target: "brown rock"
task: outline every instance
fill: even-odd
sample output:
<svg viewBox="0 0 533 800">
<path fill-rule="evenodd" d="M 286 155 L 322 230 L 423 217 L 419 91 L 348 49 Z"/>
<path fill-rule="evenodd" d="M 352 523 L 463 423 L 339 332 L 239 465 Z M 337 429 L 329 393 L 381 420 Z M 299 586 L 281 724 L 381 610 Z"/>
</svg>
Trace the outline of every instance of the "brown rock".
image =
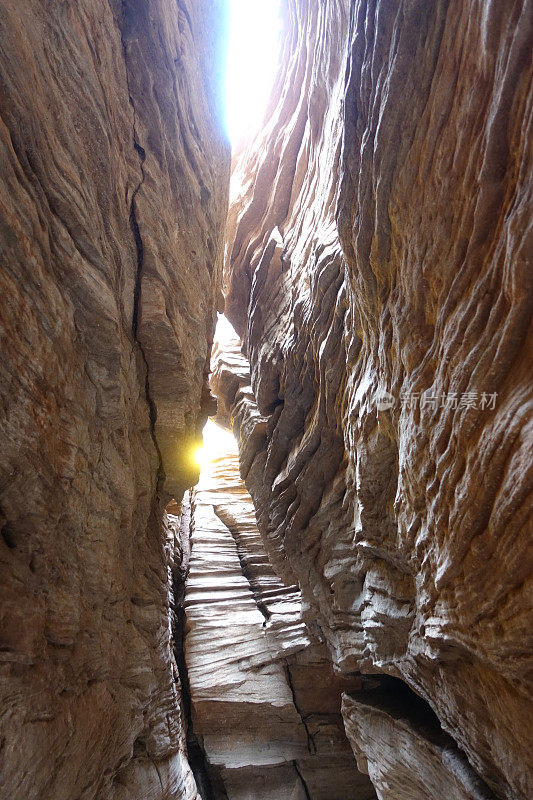
<svg viewBox="0 0 533 800">
<path fill-rule="evenodd" d="M 2 536 L 0 540 L 0 769 L 3 796 L 16 800 L 196 798 L 196 790 L 185 760 L 169 628 L 169 554 L 162 520 L 164 504 L 196 478 L 188 446 L 202 426 L 201 400 L 213 330 L 228 176 L 228 150 L 219 130 L 214 63 L 217 59 L 216 4 L 90 0 L 75 2 L 4 1 L 0 13 L 0 234 L 2 253 L 0 280 L 0 395 L 1 399 L 0 494 Z"/>
<path fill-rule="evenodd" d="M 380 800 L 432 800 L 439 797 L 448 800 L 494 800 L 494 795 L 475 774 L 464 755 L 458 749 L 453 739 L 442 731 L 437 719 L 424 702 L 394 684 L 383 692 L 373 691 L 363 696 L 346 694 L 343 698 L 343 713 L 347 731 L 361 770 L 370 774 Z"/>
<path fill-rule="evenodd" d="M 251 373 L 251 389 L 242 380 L 224 401 L 240 433 L 243 475 L 256 505 L 259 527 L 272 561 L 288 581 L 299 580 L 308 619 L 318 622 L 338 668 L 383 673 L 401 678 L 426 699 L 473 767 L 499 797 L 527 799 L 533 794 L 531 675 L 531 310 L 533 304 L 529 260 L 531 249 L 531 1 L 466 2 L 305 2 L 290 0 L 281 75 L 265 129 L 236 165 L 236 180 L 243 187 L 230 214 L 235 232 L 226 271 L 227 313 L 242 338 Z"/>
</svg>

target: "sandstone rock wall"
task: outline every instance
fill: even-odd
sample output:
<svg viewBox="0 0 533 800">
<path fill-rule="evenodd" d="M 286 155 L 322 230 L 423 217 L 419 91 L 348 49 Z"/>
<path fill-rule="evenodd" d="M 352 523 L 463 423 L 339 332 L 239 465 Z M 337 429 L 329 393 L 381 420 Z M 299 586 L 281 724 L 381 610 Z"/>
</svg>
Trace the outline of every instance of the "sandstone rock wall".
<svg viewBox="0 0 533 800">
<path fill-rule="evenodd" d="M 208 356 L 213 332 L 228 179 L 228 148 L 220 133 L 218 71 L 220 39 L 219 3 L 184 0 L 81 0 L 77 1 L 5 0 L 0 5 L 0 398 L 0 594 L 0 769 L 3 796 L 18 800 L 69 800 L 196 797 L 196 789 L 186 763 L 170 637 L 168 568 L 172 559 L 162 519 L 164 505 L 197 478 L 189 453 L 206 413 Z"/>
<path fill-rule="evenodd" d="M 494 795 L 473 772 L 464 755 L 450 736 L 443 732 L 438 720 L 424 702 L 400 685 L 394 684 L 385 690 L 378 688 L 370 692 L 344 695 L 342 711 L 346 722 L 346 730 L 362 770 L 370 775 L 374 784 L 378 788 L 380 800 L 394 800 L 400 796 L 424 800 L 445 796 L 447 800 L 493 800 Z"/>
<path fill-rule="evenodd" d="M 308 620 L 320 627 L 339 670 L 384 673 L 401 679 L 430 704 L 443 728 L 467 756 L 474 782 L 476 772 L 497 797 L 526 799 L 533 795 L 531 673 L 531 319 L 533 283 L 531 276 L 531 59 L 532 3 L 527 0 L 447 1 L 287 0 L 283 63 L 265 128 L 235 165 L 237 192 L 230 213 L 230 240 L 226 276 L 226 312 L 241 337 L 252 381 L 247 388 L 244 366 L 223 355 L 214 382 L 240 435 L 241 469 L 256 506 L 259 528 L 273 562 L 287 581 L 300 583 Z M 409 744 L 399 736 L 395 758 L 414 775 L 425 759 L 415 760 L 415 733 Z M 356 747 L 371 763 L 376 755 L 345 704 L 346 721 Z M 431 797 L 446 797 L 449 769 L 428 783 Z M 373 769 L 378 795 L 388 797 L 385 780 Z M 413 797 L 408 788 L 393 797 Z"/>
</svg>

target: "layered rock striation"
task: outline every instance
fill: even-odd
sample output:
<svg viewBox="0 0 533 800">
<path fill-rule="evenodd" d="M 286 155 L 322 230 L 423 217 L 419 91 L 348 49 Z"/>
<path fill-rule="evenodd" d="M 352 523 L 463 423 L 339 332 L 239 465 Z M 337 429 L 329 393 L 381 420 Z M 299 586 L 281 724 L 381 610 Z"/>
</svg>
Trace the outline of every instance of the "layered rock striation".
<svg viewBox="0 0 533 800">
<path fill-rule="evenodd" d="M 0 587 L 0 769 L 3 796 L 18 800 L 70 800 L 197 797 L 194 781 L 187 766 L 169 624 L 171 527 L 163 523 L 164 505 L 198 477 L 189 453 L 208 411 L 207 369 L 219 288 L 229 166 L 228 148 L 220 130 L 218 71 L 220 40 L 218 3 L 160 0 L 82 0 L 75 2 L 4 1 L 0 10 L 0 238 L 3 259 L 0 275 Z"/>
<path fill-rule="evenodd" d="M 256 525 L 253 504 L 239 476 L 236 443 L 220 453 L 203 472 L 194 499 L 189 569 L 185 597 L 185 659 L 190 693 L 192 730 L 204 753 L 210 785 L 204 796 L 232 800 L 275 800 L 305 798 L 312 800 L 365 800 L 376 796 L 368 777 L 359 772 L 344 731 L 340 710 L 342 692 L 361 689 L 361 679 L 335 676 L 324 646 L 309 633 L 301 618 L 301 598 L 297 587 L 284 585 L 272 570 Z"/>
<path fill-rule="evenodd" d="M 531 309 L 531 126 L 531 1 L 487 2 L 311 2 L 288 0 L 281 70 L 263 131 L 235 164 L 236 195 L 231 209 L 226 277 L 226 313 L 238 332 L 251 377 L 236 352 L 222 355 L 213 382 L 240 439 L 241 471 L 256 506 L 259 529 L 273 563 L 285 580 L 301 586 L 306 618 L 322 632 L 337 669 L 397 677 L 428 703 L 442 727 L 464 754 L 470 788 L 479 777 L 494 797 L 525 800 L 533 794 L 531 675 Z M 441 765 L 420 796 L 446 797 L 451 771 L 434 754 L 417 755 L 423 736 L 397 732 L 394 759 L 413 780 L 388 792 L 386 769 L 375 769 L 376 743 L 355 717 L 357 704 L 345 703 L 344 714 L 355 750 L 364 756 L 380 797 L 416 797 L 417 771 Z M 389 712 L 364 714 L 389 739 L 398 727 L 392 698 Z"/>
<path fill-rule="evenodd" d="M 432 800 L 437 797 L 444 797 L 448 800 L 493 800 L 494 795 L 473 772 L 467 760 L 452 738 L 442 730 L 437 718 L 424 702 L 396 682 L 377 687 L 371 692 L 344 695 L 342 711 L 346 724 L 346 730 L 362 770 L 370 775 L 375 786 L 379 787 L 379 800 L 393 800 L 398 797 L 410 797 L 419 800 Z"/>
</svg>

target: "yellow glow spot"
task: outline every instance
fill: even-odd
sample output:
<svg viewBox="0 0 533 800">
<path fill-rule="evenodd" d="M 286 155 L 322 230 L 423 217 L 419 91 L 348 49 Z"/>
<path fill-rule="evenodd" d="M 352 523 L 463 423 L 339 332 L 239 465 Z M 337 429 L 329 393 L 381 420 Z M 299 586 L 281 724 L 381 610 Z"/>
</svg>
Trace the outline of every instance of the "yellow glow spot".
<svg viewBox="0 0 533 800">
<path fill-rule="evenodd" d="M 204 466 L 205 460 L 205 451 L 203 446 L 197 446 L 193 452 L 193 459 L 196 465 L 200 467 L 200 468 Z"/>
</svg>

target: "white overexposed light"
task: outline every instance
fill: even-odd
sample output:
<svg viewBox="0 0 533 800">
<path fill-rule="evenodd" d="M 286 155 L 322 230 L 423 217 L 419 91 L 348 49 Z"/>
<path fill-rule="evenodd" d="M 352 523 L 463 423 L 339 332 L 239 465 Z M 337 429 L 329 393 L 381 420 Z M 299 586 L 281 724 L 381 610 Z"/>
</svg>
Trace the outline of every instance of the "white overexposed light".
<svg viewBox="0 0 533 800">
<path fill-rule="evenodd" d="M 192 455 L 196 465 L 200 467 L 202 472 L 218 459 L 230 454 L 237 455 L 237 443 L 232 432 L 219 425 L 212 419 L 208 419 L 203 429 L 203 444 L 196 447 Z M 215 348 L 227 349 L 231 350 L 240 345 L 240 341 L 232 325 L 224 315 L 219 313 L 217 317 L 217 322 L 215 334 Z"/>
<path fill-rule="evenodd" d="M 217 320 L 214 341 L 217 346 L 223 350 L 226 350 L 232 341 L 238 340 L 238 337 L 232 325 L 224 314 L 217 313 Z"/>
<path fill-rule="evenodd" d="M 237 452 L 237 443 L 232 433 L 218 425 L 213 420 L 209 419 L 206 423 L 203 430 L 203 445 L 195 451 L 194 456 L 196 463 L 203 469 L 213 462 L 229 453 L 234 454 Z"/>
<path fill-rule="evenodd" d="M 230 25 L 226 79 L 226 114 L 229 137 L 234 147 L 242 140 L 257 130 L 262 122 L 276 73 L 279 54 L 280 29 L 279 0 L 229 0 L 230 10 Z"/>
</svg>

